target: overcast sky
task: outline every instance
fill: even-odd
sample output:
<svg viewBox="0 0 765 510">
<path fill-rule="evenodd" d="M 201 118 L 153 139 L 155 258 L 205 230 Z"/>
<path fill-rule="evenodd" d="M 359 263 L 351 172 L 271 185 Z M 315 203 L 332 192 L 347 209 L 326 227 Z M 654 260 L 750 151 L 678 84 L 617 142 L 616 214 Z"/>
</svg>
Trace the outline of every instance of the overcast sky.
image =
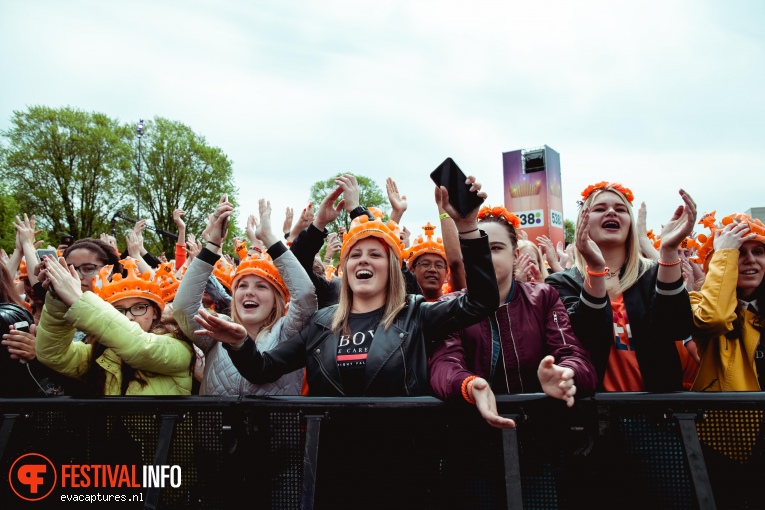
<svg viewBox="0 0 765 510">
<path fill-rule="evenodd" d="M 698 201 L 700 213 L 716 209 L 718 216 L 765 205 L 765 30 L 765 1 L 568 1 L 283 1 L 27 1 L 0 3 L 1 72 L 0 129 L 7 129 L 12 112 L 32 105 L 67 106 L 104 113 L 125 122 L 160 116 L 184 122 L 233 160 L 242 223 L 257 207 L 257 198 L 270 198 L 275 209 L 274 223 L 280 225 L 286 205 L 301 209 L 307 202 L 311 183 L 344 170 L 372 177 L 382 188 L 390 175 L 409 199 L 410 208 L 402 223 L 416 233 L 425 221 L 437 222 L 429 172 L 448 156 L 483 183 L 492 205 L 502 202 L 502 152 L 547 145 L 561 154 L 564 215 L 574 220 L 580 190 L 601 179 L 624 183 L 648 206 L 648 227 L 658 229 L 681 202 L 677 190 L 683 186 Z"/>
</svg>

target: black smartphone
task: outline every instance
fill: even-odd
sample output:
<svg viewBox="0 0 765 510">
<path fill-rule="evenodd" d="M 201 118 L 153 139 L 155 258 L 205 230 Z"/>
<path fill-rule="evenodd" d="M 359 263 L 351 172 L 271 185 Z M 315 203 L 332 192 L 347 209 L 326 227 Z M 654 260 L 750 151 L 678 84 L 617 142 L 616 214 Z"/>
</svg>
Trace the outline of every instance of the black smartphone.
<svg viewBox="0 0 765 510">
<path fill-rule="evenodd" d="M 484 199 L 478 196 L 476 192 L 470 192 L 471 185 L 465 183 L 467 177 L 450 157 L 443 162 L 429 175 L 437 186 L 444 186 L 447 190 L 449 194 L 449 201 L 463 219 L 467 216 L 484 202 Z"/>
<path fill-rule="evenodd" d="M 13 326 L 16 331 L 30 332 L 29 328 L 30 324 L 26 321 L 19 321 L 21 322 L 16 322 Z"/>
</svg>

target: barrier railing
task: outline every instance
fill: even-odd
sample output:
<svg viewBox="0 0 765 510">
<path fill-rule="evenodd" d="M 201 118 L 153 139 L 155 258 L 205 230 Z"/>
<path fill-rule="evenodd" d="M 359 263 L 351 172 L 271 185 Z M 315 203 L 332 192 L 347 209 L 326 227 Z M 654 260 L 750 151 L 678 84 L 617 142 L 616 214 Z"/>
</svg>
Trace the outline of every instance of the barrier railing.
<svg viewBox="0 0 765 510">
<path fill-rule="evenodd" d="M 0 460 L 11 484 L 1 492 L 3 509 L 79 500 L 119 497 L 139 508 L 232 508 L 246 502 L 249 508 L 538 508 L 762 508 L 758 490 L 765 478 L 764 415 L 765 393 L 713 393 L 626 394 L 610 393 L 579 400 L 573 408 L 541 395 L 498 396 L 498 410 L 516 420 L 518 429 L 492 430 L 467 403 L 445 403 L 435 398 L 185 397 L 69 399 L 1 399 Z M 19 469 L 26 462 L 44 463 L 38 455 L 51 462 L 50 472 L 36 467 Z M 57 477 L 47 496 L 41 497 L 53 472 Z"/>
</svg>

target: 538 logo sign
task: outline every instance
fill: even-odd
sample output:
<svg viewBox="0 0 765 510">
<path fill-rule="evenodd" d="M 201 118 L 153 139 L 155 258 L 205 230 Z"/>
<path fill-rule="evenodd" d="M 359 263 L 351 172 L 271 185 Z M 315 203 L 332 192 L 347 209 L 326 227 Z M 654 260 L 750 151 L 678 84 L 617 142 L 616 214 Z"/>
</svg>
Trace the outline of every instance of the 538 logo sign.
<svg viewBox="0 0 765 510">
<path fill-rule="evenodd" d="M 56 470 L 52 462 L 45 456 L 35 453 L 28 453 L 18 458 L 11 467 L 9 474 L 9 479 L 12 489 L 16 495 L 25 500 L 30 501 L 38 501 L 43 499 L 49 495 L 56 486 L 57 476 Z"/>
<path fill-rule="evenodd" d="M 528 210 L 530 211 L 514 212 L 514 214 L 520 219 L 520 223 L 521 227 L 539 227 L 544 226 L 544 210 Z"/>
<path fill-rule="evenodd" d="M 563 224 L 562 213 L 551 209 L 550 212 L 550 222 L 551 226 L 561 228 L 563 228 Z"/>
</svg>

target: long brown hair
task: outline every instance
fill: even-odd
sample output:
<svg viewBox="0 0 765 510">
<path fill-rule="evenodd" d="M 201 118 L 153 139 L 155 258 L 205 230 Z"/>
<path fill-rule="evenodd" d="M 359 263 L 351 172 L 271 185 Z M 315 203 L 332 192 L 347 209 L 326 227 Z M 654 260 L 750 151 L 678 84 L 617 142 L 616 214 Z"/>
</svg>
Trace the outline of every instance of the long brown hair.
<svg viewBox="0 0 765 510">
<path fill-rule="evenodd" d="M 5 264 L 0 261 L 0 302 L 5 303 L 11 303 L 23 307 L 24 305 L 23 301 L 16 290 L 13 278 Z"/>
<path fill-rule="evenodd" d="M 391 250 L 385 250 L 388 255 L 388 284 L 386 290 L 386 303 L 381 323 L 385 331 L 391 326 L 399 312 L 406 304 L 406 285 L 401 270 L 401 262 L 397 255 Z M 341 280 L 341 287 L 338 305 L 332 320 L 332 333 L 350 334 L 348 322 L 353 303 L 353 292 L 348 281 L 348 278 L 344 276 Z M 341 266 L 343 274 L 347 275 L 347 266 L 349 257 L 343 257 Z"/>
</svg>

